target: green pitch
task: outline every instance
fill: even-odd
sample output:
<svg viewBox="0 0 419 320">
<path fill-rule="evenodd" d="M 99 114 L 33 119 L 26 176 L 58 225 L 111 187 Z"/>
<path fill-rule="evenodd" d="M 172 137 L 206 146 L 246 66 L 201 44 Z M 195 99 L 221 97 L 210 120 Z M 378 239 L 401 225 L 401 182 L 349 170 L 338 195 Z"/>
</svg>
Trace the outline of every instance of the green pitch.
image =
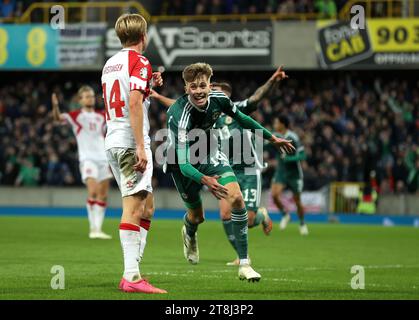
<svg viewBox="0 0 419 320">
<path fill-rule="evenodd" d="M 224 299 L 419 299 L 419 229 L 408 227 L 396 227 L 333 225 L 310 224 L 310 235 L 304 238 L 299 235 L 296 224 L 292 224 L 283 232 L 279 232 L 276 224 L 271 236 L 265 236 L 259 228 L 249 232 L 251 257 L 255 269 L 263 275 L 260 283 L 248 283 L 237 280 L 237 268 L 224 266 L 226 262 L 234 258 L 234 253 L 226 239 L 220 222 L 207 220 L 199 229 L 200 265 L 190 266 L 184 259 L 180 232 L 181 220 L 154 220 L 150 231 L 141 271 L 155 285 L 169 291 L 167 295 L 122 294 L 117 288 L 122 272 L 122 259 L 118 233 L 118 221 L 114 219 L 105 220 L 104 230 L 111 233 L 115 239 L 108 241 L 87 239 L 87 219 L 75 218 L 4 217 L 0 219 L 0 299 Z M 52 276 L 50 268 L 56 264 L 65 268 L 65 290 L 52 290 L 50 284 Z M 349 271 L 353 265 L 365 266 L 365 290 L 353 290 L 350 285 L 353 275 Z"/>
</svg>

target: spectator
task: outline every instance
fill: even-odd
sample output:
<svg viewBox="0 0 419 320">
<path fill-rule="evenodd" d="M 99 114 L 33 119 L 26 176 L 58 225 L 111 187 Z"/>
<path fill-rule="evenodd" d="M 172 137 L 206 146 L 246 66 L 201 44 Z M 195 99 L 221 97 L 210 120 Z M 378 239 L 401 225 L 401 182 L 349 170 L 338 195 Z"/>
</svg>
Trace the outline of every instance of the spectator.
<svg viewBox="0 0 419 320">
<path fill-rule="evenodd" d="M 370 186 L 372 185 L 367 184 L 363 189 L 363 190 L 359 192 L 359 199 L 357 207 L 357 212 L 360 213 L 365 214 L 369 214 L 371 215 L 376 213 L 376 204 L 378 196 L 376 191 Z"/>
<path fill-rule="evenodd" d="M 337 15 L 337 8 L 334 0 L 316 0 L 315 4 L 316 10 L 320 15 L 320 18 L 335 18 Z"/>
<path fill-rule="evenodd" d="M 413 192 L 419 193 L 419 148 L 417 144 L 414 144 L 408 151 L 404 160 L 408 170 L 407 184 L 410 191 Z"/>
<path fill-rule="evenodd" d="M 40 169 L 36 167 L 34 167 L 32 160 L 28 159 L 24 159 L 21 163 L 19 173 L 15 182 L 16 187 L 17 186 L 34 186 L 38 185 L 40 177 Z"/>
<path fill-rule="evenodd" d="M 293 0 L 286 0 L 278 5 L 278 13 L 283 14 L 293 14 L 297 11 L 296 10 L 295 4 Z"/>
</svg>

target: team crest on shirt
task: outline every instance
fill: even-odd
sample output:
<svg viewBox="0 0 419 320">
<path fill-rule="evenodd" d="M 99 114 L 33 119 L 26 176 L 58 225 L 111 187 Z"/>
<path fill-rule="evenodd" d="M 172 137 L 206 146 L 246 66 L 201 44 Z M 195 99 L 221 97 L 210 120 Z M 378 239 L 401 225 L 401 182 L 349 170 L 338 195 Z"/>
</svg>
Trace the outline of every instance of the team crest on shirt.
<svg viewBox="0 0 419 320">
<path fill-rule="evenodd" d="M 181 195 L 183 199 L 188 199 L 188 195 L 186 193 L 182 193 Z"/>
<path fill-rule="evenodd" d="M 220 112 L 215 112 L 213 115 L 213 119 L 214 121 L 218 119 L 221 114 Z"/>
<path fill-rule="evenodd" d="M 228 116 L 226 116 L 225 120 L 225 124 L 228 125 L 230 125 L 231 124 L 233 120 L 232 117 Z"/>
<path fill-rule="evenodd" d="M 147 79 L 148 72 L 146 67 L 142 67 L 144 68 L 141 68 L 140 73 L 140 77 L 146 79 Z"/>
<path fill-rule="evenodd" d="M 186 130 L 180 130 L 178 133 L 178 138 L 179 142 L 184 143 L 187 141 L 187 134 Z"/>
</svg>

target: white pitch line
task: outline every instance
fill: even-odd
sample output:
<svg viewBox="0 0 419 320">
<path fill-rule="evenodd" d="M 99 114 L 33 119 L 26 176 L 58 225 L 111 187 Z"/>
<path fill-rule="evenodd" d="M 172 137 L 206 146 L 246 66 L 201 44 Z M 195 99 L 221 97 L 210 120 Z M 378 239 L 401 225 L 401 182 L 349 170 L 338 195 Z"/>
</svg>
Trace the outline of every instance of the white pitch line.
<svg viewBox="0 0 419 320">
<path fill-rule="evenodd" d="M 188 270 L 183 273 L 175 273 L 167 271 L 165 272 L 148 272 L 144 275 L 168 276 L 179 277 L 189 277 L 191 273 L 199 277 L 204 278 L 222 278 L 222 275 L 208 274 L 202 274 L 201 270 L 196 271 L 194 270 Z M 264 280 L 276 282 L 286 282 L 315 284 L 330 285 L 343 285 L 339 282 L 330 282 L 326 281 L 316 282 L 308 280 L 293 279 L 285 278 L 275 278 L 263 277 Z M 257 270 L 264 271 L 314 271 L 335 270 L 339 270 L 342 268 L 326 268 L 308 267 L 303 268 L 260 268 Z M 415 265 L 411 265 L 409 266 L 397 264 L 398 265 L 374 265 L 364 266 L 364 268 L 371 269 L 386 269 L 415 268 L 419 268 L 419 266 Z M 366 283 L 366 287 L 375 287 L 390 288 L 397 289 L 398 287 L 386 284 Z M 233 273 L 235 272 L 234 268 L 228 269 L 216 270 L 211 270 L 210 273 Z M 410 287 L 415 290 L 419 288 L 415 286 Z M 351 283 L 345 283 L 350 287 Z"/>
</svg>

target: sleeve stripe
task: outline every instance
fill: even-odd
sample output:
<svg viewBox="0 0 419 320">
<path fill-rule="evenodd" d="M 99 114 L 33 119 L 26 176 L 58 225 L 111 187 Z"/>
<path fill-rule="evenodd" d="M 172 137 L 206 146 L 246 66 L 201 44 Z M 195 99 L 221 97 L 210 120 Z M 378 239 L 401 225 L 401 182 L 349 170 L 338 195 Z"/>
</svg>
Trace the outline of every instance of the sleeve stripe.
<svg viewBox="0 0 419 320">
<path fill-rule="evenodd" d="M 145 90 L 147 87 L 147 83 L 146 81 L 133 76 L 131 76 L 130 79 L 130 90 L 134 90 L 138 89 L 141 90 Z"/>
<path fill-rule="evenodd" d="M 187 106 L 183 109 L 182 114 L 182 115 L 179 122 L 179 127 L 181 125 L 184 119 L 186 110 L 187 108 Z"/>
<path fill-rule="evenodd" d="M 218 94 L 225 95 L 225 93 L 221 91 L 213 90 L 211 91 L 210 91 L 209 95 Z"/>
<path fill-rule="evenodd" d="M 236 105 L 238 107 L 246 107 L 248 104 L 248 99 L 240 101 L 236 102 L 233 102 L 235 106 Z"/>
<path fill-rule="evenodd" d="M 188 121 L 189 123 L 190 113 L 188 112 L 186 117 L 184 121 L 180 126 L 180 128 L 185 129 L 186 129 L 187 125 Z"/>
<path fill-rule="evenodd" d="M 214 97 L 226 98 L 229 99 L 225 94 L 209 94 L 209 96 Z"/>
<path fill-rule="evenodd" d="M 181 119 L 179 123 L 179 128 L 187 129 L 186 128 L 187 124 L 189 120 L 190 112 L 190 111 L 192 107 L 190 104 L 187 104 L 184 109 L 182 115 Z"/>
<path fill-rule="evenodd" d="M 188 106 L 188 103 L 184 108 L 182 112 L 181 118 L 180 119 L 179 124 L 182 123 L 186 110 Z"/>
</svg>

